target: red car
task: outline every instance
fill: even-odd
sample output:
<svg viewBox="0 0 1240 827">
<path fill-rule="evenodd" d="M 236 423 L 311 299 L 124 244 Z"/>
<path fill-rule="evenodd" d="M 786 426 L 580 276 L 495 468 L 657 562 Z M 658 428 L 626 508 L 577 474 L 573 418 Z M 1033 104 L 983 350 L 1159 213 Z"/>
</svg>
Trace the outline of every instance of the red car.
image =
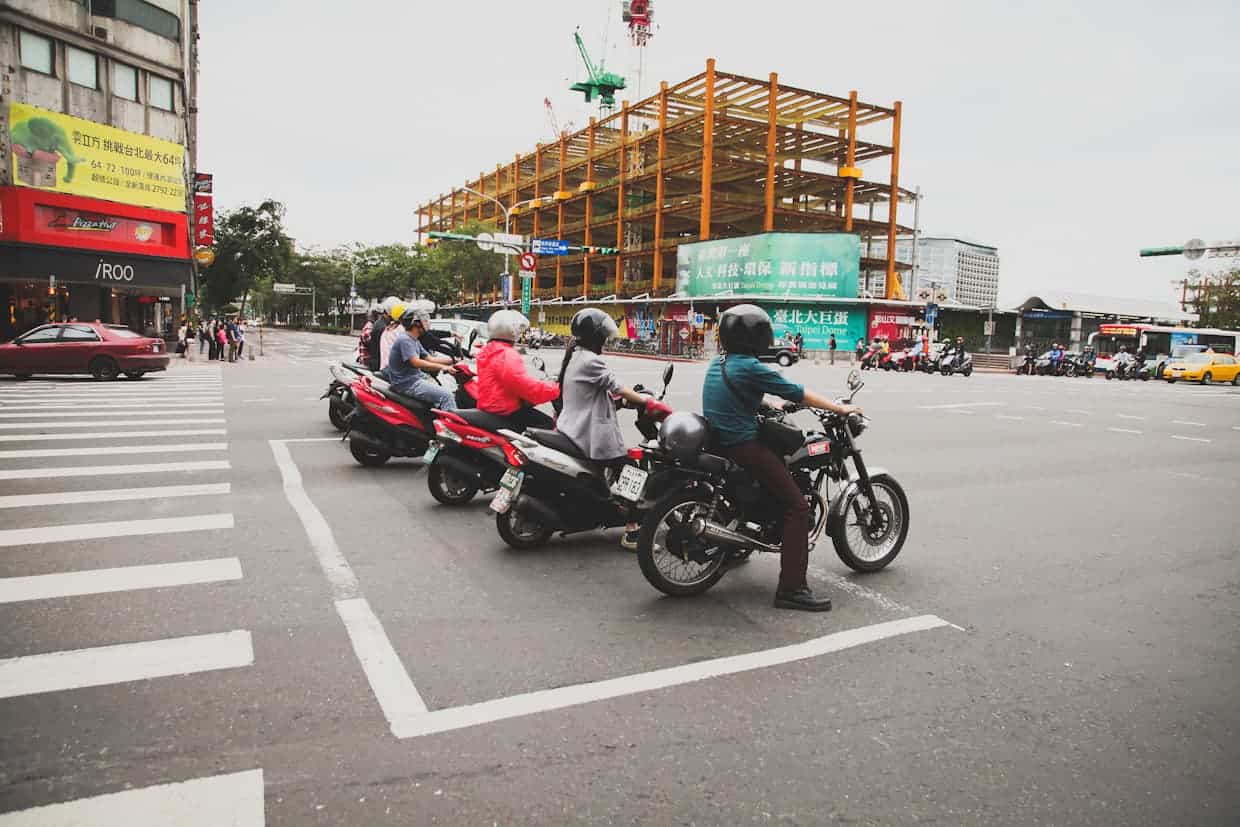
<svg viewBox="0 0 1240 827">
<path fill-rule="evenodd" d="M 98 379 L 115 379 L 122 373 L 135 380 L 149 372 L 167 370 L 169 358 L 164 340 L 145 337 L 120 326 L 74 322 L 43 325 L 33 329 L 0 346 L 0 374 L 11 374 L 23 379 L 36 374 L 91 374 Z"/>
</svg>

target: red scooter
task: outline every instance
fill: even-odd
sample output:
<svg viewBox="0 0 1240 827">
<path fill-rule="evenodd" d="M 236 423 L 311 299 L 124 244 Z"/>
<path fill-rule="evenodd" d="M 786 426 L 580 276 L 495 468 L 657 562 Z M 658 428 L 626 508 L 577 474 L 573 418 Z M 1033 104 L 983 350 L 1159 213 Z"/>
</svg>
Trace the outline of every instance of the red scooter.
<svg viewBox="0 0 1240 827">
<path fill-rule="evenodd" d="M 497 489 L 501 478 L 509 465 L 520 465 L 522 460 L 507 437 L 501 434 L 501 430 L 520 431 L 509 419 L 476 409 L 460 409 L 456 411 L 435 410 L 433 423 L 436 439 L 425 452 L 424 461 L 428 469 L 427 482 L 431 494 L 441 504 L 453 506 L 466 504 L 479 492 L 489 493 Z"/>
</svg>

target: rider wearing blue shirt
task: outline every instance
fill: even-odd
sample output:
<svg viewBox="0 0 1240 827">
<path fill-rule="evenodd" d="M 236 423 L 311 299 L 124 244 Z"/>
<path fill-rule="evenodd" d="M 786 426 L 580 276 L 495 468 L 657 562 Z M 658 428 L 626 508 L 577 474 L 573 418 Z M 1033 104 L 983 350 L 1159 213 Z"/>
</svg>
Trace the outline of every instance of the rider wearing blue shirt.
<svg viewBox="0 0 1240 827">
<path fill-rule="evenodd" d="M 778 371 L 762 363 L 752 355 L 741 353 L 729 353 L 712 361 L 708 367 L 703 388 L 703 413 L 711 425 L 719 446 L 733 446 L 756 439 L 759 429 L 755 415 L 764 394 L 771 394 L 799 404 L 804 400 L 804 386 L 785 379 Z M 728 378 L 739 393 L 739 397 L 729 391 L 722 378 L 722 365 L 725 358 Z"/>
<path fill-rule="evenodd" d="M 457 410 L 451 393 L 431 380 L 427 373 L 456 372 L 453 366 L 433 359 L 418 339 L 429 328 L 429 315 L 423 310 L 411 308 L 398 319 L 404 329 L 392 343 L 386 372 L 390 386 L 399 393 L 414 398 L 432 407 L 448 410 Z"/>
</svg>

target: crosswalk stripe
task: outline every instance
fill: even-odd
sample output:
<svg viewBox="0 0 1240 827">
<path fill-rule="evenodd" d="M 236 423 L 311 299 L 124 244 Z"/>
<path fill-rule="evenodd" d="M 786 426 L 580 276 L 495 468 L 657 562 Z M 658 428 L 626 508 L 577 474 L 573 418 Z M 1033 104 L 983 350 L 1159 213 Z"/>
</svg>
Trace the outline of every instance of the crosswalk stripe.
<svg viewBox="0 0 1240 827">
<path fill-rule="evenodd" d="M 204 387 L 181 389 L 145 390 L 129 392 L 109 391 L 87 392 L 83 391 L 63 392 L 17 392 L 5 391 L 2 398 L 9 399 L 53 401 L 71 399 L 121 399 L 144 398 L 165 398 L 171 396 L 199 396 L 224 393 L 223 387 Z"/>
<path fill-rule="evenodd" d="M 86 408 L 91 410 L 124 413 L 125 409 L 157 407 L 164 408 L 190 408 L 219 405 L 223 403 L 223 399 L 218 397 L 195 400 L 139 399 L 127 401 L 108 401 L 84 400 L 51 404 L 15 404 L 0 402 L 0 412 L 25 412 L 55 410 L 79 410 Z"/>
<path fill-rule="evenodd" d="M 182 637 L 48 653 L 0 660 L 0 698 L 5 698 L 231 668 L 252 665 L 254 657 L 249 631 L 235 630 L 228 632 Z"/>
<path fill-rule="evenodd" d="M 234 557 L 183 562 L 76 571 L 30 576 L 0 578 L 0 604 L 76 596 L 200 584 L 243 579 L 240 561 Z"/>
<path fill-rule="evenodd" d="M 184 425 L 217 424 L 226 423 L 226 418 L 197 418 L 185 420 L 173 419 L 159 421 L 143 420 L 109 420 L 107 424 L 116 427 L 164 425 Z M 85 422 L 30 422 L 8 423 L 0 422 L 0 429 L 10 430 L 27 428 L 60 429 L 86 427 L 97 427 L 97 423 L 92 421 Z"/>
<path fill-rule="evenodd" d="M 226 435 L 227 430 L 223 428 L 213 428 L 211 429 L 183 429 L 77 433 L 0 435 L 0 443 L 51 441 L 116 439 L 121 438 Z"/>
<path fill-rule="evenodd" d="M 129 417 L 139 416 L 143 417 L 162 416 L 174 414 L 182 416 L 195 413 L 218 414 L 223 412 L 223 403 L 202 403 L 202 407 L 187 408 L 183 409 L 149 408 L 132 411 L 116 411 L 117 414 Z M 73 412 L 44 412 L 8 413 L 0 412 L 0 418 L 9 419 L 28 419 L 44 417 L 55 419 L 60 418 L 81 418 L 86 417 L 97 418 L 103 415 L 101 411 L 79 411 Z"/>
<path fill-rule="evenodd" d="M 8 469 L 0 470 L 0 480 L 41 479 L 68 477 L 122 475 L 149 473 L 166 473 L 217 470 L 229 470 L 231 465 L 225 460 L 204 461 L 98 466 L 80 466 L 24 469 Z"/>
<path fill-rule="evenodd" d="M 138 500 L 145 500 L 221 495 L 228 495 L 232 489 L 229 483 L 214 483 L 98 490 L 76 491 L 62 491 L 39 494 L 13 495 L 0 496 L 0 508 L 18 508 Z"/>
<path fill-rule="evenodd" d="M 32 808 L 0 815 L 0 827 L 64 827 L 68 825 L 125 825 L 129 827 L 164 827 L 171 824 L 180 827 L 261 827 L 265 824 L 263 774 L 261 769 L 245 771 L 135 789 Z"/>
<path fill-rule="evenodd" d="M 234 516 L 230 513 L 211 514 L 166 518 L 59 525 L 0 530 L 0 547 L 132 536 L 146 536 L 207 530 L 230 529 L 234 528 Z"/>
<path fill-rule="evenodd" d="M 0 451 L 0 461 L 23 458 L 42 458 L 76 456 L 117 455 L 155 453 L 179 453 L 205 451 L 222 451 L 228 448 L 228 443 L 179 443 L 167 445 L 151 444 L 125 446 L 112 446 L 83 448 L 10 450 Z"/>
</svg>

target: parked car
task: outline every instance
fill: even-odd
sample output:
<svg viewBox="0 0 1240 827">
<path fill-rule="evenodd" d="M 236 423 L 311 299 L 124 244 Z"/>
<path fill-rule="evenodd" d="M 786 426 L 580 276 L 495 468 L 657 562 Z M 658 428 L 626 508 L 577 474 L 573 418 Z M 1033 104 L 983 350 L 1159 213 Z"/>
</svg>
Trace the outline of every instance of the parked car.
<svg viewBox="0 0 1240 827">
<path fill-rule="evenodd" d="M 120 326 L 74 322 L 49 324 L 35 328 L 0 346 L 0 374 L 10 374 L 23 379 L 36 374 L 90 374 L 99 379 L 115 379 L 122 373 L 132 379 L 141 378 L 145 373 L 166 370 L 170 361 L 165 342 L 161 339 L 145 337 Z"/>
<path fill-rule="evenodd" d="M 765 352 L 757 355 L 760 362 L 775 362 L 784 367 L 790 366 L 799 360 L 800 354 L 795 345 L 784 340 L 778 340 Z"/>
<path fill-rule="evenodd" d="M 1206 385 L 1218 382 L 1229 382 L 1240 387 L 1240 363 L 1234 355 L 1204 352 L 1192 354 L 1181 361 L 1172 362 L 1166 367 L 1163 377 L 1169 384 L 1181 379 L 1188 381 L 1196 381 Z"/>
</svg>

